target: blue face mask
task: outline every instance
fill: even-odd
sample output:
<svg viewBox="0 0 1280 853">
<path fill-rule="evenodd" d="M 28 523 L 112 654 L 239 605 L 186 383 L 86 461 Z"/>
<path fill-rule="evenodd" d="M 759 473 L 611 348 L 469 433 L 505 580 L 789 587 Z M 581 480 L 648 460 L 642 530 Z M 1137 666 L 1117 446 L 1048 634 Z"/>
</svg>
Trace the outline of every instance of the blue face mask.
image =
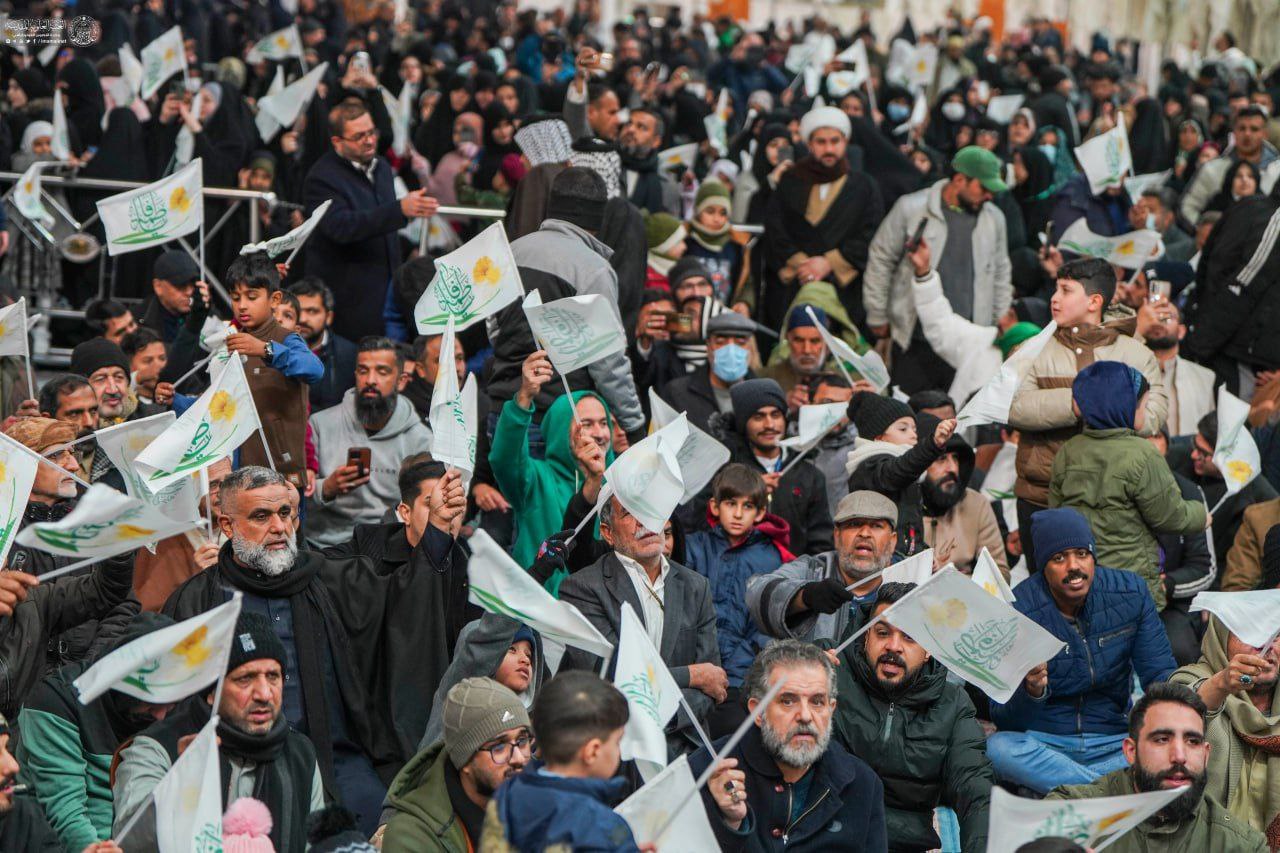
<svg viewBox="0 0 1280 853">
<path fill-rule="evenodd" d="M 1054 145 L 1040 145 L 1036 147 L 1047 157 L 1051 164 L 1056 163 L 1057 149 Z"/>
<path fill-rule="evenodd" d="M 890 120 L 896 123 L 907 119 L 910 114 L 910 108 L 906 105 L 895 103 L 891 103 L 887 105 L 887 114 Z"/>
<path fill-rule="evenodd" d="M 746 375 L 748 368 L 748 359 L 749 355 L 747 349 L 736 344 L 727 344 L 712 352 L 712 368 L 716 376 L 725 382 L 730 383 L 736 382 Z"/>
</svg>

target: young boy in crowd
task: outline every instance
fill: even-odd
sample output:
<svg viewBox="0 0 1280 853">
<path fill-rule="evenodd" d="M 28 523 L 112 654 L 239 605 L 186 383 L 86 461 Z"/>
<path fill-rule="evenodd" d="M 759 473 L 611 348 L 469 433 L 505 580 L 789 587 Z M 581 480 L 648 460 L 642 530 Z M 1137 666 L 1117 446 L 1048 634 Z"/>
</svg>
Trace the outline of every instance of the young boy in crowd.
<svg viewBox="0 0 1280 853">
<path fill-rule="evenodd" d="M 699 259 L 710 272 L 714 295 L 721 303 L 728 305 L 741 277 L 744 253 L 741 245 L 732 239 L 730 217 L 732 202 L 729 189 L 718 180 L 706 180 L 699 188 L 695 198 L 694 215 L 688 226 L 687 256 Z"/>
<path fill-rule="evenodd" d="M 670 289 L 669 274 L 676 261 L 683 257 L 687 249 L 686 239 L 687 231 L 684 225 L 675 217 L 665 212 L 645 213 L 644 220 L 646 239 L 648 248 L 647 261 L 646 287 L 665 291 Z"/>
<path fill-rule="evenodd" d="M 544 684 L 532 707 L 531 721 L 539 742 L 540 758 L 500 787 L 488 805 L 479 850 L 586 850 L 637 853 L 638 848 L 628 824 L 611 809 L 628 784 L 625 778 L 613 778 L 620 763 L 620 741 L 629 716 L 627 701 L 620 691 L 594 674 L 582 671 L 567 671 Z"/>
<path fill-rule="evenodd" d="M 746 715 L 745 699 L 741 695 L 745 676 L 757 654 L 770 640 L 757 629 L 746 605 L 746 586 L 749 577 L 774 571 L 795 557 L 788 551 L 789 525 L 785 520 L 767 512 L 768 488 L 762 474 L 745 465 L 731 462 L 721 468 L 712 481 L 707 513 L 710 530 L 693 533 L 686 540 L 686 564 L 709 579 L 717 618 L 717 633 L 722 663 L 729 680 L 729 698 L 714 709 L 709 720 L 710 736 L 714 740 L 733 731 Z"/>
<path fill-rule="evenodd" d="M 240 449 L 240 465 L 273 465 L 301 492 L 308 492 L 305 441 L 308 413 L 308 385 L 321 380 L 324 366 L 299 335 L 283 328 L 273 315 L 283 296 L 277 268 L 264 253 L 250 253 L 236 258 L 227 270 L 226 285 L 233 307 L 233 321 L 238 331 L 227 338 L 228 351 L 245 355 L 244 370 L 271 453 L 268 457 L 258 436 L 251 437 Z"/>
<path fill-rule="evenodd" d="M 277 324 L 288 332 L 295 332 L 301 309 L 297 296 L 285 289 L 280 292 L 280 302 L 273 309 L 273 316 Z"/>
<path fill-rule="evenodd" d="M 1085 429 L 1062 445 L 1053 462 L 1049 498 L 1050 507 L 1068 506 L 1080 511 L 1089 522 L 1096 540 L 1096 559 L 1100 565 L 1133 571 L 1145 577 L 1158 610 L 1164 611 L 1166 597 L 1161 552 L 1155 533 L 1195 534 L 1207 528 L 1207 516 L 1204 502 L 1182 499 L 1173 474 L 1161 453 L 1148 441 L 1135 433 L 1144 426 L 1149 388 L 1146 380 L 1136 369 L 1115 361 L 1098 361 L 1082 369 L 1073 382 L 1073 408 L 1081 418 Z"/>
<path fill-rule="evenodd" d="M 1030 531 L 1031 514 L 1049 505 L 1049 487 L 1054 457 L 1063 443 L 1080 431 L 1080 419 L 1073 409 L 1072 384 L 1081 367 L 1102 360 L 1118 361 L 1138 369 L 1150 385 L 1143 424 L 1137 431 L 1142 437 L 1157 433 L 1164 424 L 1169 407 L 1160 367 L 1152 351 L 1142 342 L 1132 337 L 1132 315 L 1122 308 L 1104 318 L 1116 292 L 1116 279 L 1112 266 L 1102 259 L 1081 257 L 1060 267 L 1049 309 L 1058 328 L 1023 377 L 1010 406 L 1008 426 L 1021 432 L 1016 461 L 1018 476 L 1015 487 L 1019 531 Z M 1037 565 L 1030 536 L 1021 539 L 1029 565 Z"/>
</svg>

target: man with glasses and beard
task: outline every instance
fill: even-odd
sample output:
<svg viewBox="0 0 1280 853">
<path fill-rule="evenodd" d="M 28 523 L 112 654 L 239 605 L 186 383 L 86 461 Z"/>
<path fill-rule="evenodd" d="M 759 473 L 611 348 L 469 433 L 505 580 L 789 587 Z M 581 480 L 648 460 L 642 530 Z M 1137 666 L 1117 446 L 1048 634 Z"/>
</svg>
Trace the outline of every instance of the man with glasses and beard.
<svg viewBox="0 0 1280 853">
<path fill-rule="evenodd" d="M 887 849 L 883 784 L 868 765 L 831 739 L 831 721 L 837 705 L 836 668 L 823 650 L 800 640 L 781 640 L 759 652 L 745 680 L 748 710 L 754 714 L 766 693 L 783 680 L 785 685 L 700 792 L 710 825 L 724 850 L 826 851 L 844 848 L 879 853 Z M 690 769 L 697 777 L 706 770 L 713 757 L 704 747 L 689 758 Z M 721 750 L 728 737 L 714 745 Z"/>
<path fill-rule="evenodd" d="M 1206 704 L 1194 691 L 1180 684 L 1162 683 L 1149 686 L 1129 715 L 1128 734 L 1123 743 L 1124 758 L 1129 766 L 1108 774 L 1090 783 L 1062 787 L 1048 794 L 1049 799 L 1080 799 L 1169 790 L 1186 786 L 1187 790 L 1151 817 L 1110 844 L 1109 849 L 1119 853 L 1169 853 L 1191 851 L 1210 853 L 1265 853 L 1271 849 L 1265 837 L 1205 789 L 1213 773 L 1208 767 L 1217 751 L 1206 736 L 1207 715 Z"/>
<path fill-rule="evenodd" d="M 975 452 L 958 433 L 953 433 L 945 445 L 942 453 L 926 470 L 921 488 L 925 543 L 930 547 L 937 549 L 944 562 L 953 562 L 962 573 L 971 574 L 982 549 L 987 549 L 1006 581 L 1009 577 L 1009 566 L 998 522 L 989 500 L 968 485 L 975 463 Z M 918 435 L 932 434 L 940 421 L 932 415 L 922 413 L 916 416 Z"/>
<path fill-rule="evenodd" d="M 989 800 L 995 775 L 986 756 L 984 732 L 975 718 L 975 710 L 962 685 L 948 682 L 946 669 L 908 635 L 882 619 L 842 652 L 836 671 L 840 698 L 834 720 L 837 741 L 868 763 L 884 783 L 885 815 L 891 851 L 957 849 L 978 851 L 986 849 Z M 873 618 L 915 589 L 915 583 L 883 583 L 872 611 Z M 951 846 L 944 847 L 935 826 L 935 811 L 942 805 L 949 807 L 937 814 L 938 823 L 952 835 Z M 929 743 L 929 749 L 912 748 L 919 743 Z"/>
<path fill-rule="evenodd" d="M 290 491 L 282 474 L 251 465 L 232 472 L 221 482 L 219 526 L 229 541 L 222 547 L 217 564 L 182 584 L 167 601 L 163 610 L 177 619 L 189 618 L 225 602 L 237 589 L 244 594 L 242 610 L 265 616 L 286 649 L 282 712 L 292 726 L 313 740 L 327 799 L 340 799 L 357 817 L 366 836 L 374 831 L 386 786 L 405 758 L 390 721 L 394 685 L 413 671 L 422 649 L 444 646 L 444 619 L 422 619 L 423 603 L 435 596 L 433 574 L 412 559 L 393 572 L 360 557 L 338 561 L 297 547 Z M 459 475 L 452 471 L 436 483 L 430 522 L 449 528 L 467 506 Z"/>
<path fill-rule="evenodd" d="M 314 413 L 310 419 L 319 467 L 318 481 L 308 504 L 307 535 L 316 546 L 329 547 L 348 541 L 356 524 L 375 524 L 399 502 L 398 476 L 402 460 L 428 446 L 432 434 L 417 415 L 411 403 L 399 393 L 402 365 L 394 343 L 387 337 L 367 337 L 360 342 L 356 359 L 355 387 L 347 391 L 339 405 Z M 368 465 L 353 461 L 352 451 L 369 450 Z"/>
</svg>

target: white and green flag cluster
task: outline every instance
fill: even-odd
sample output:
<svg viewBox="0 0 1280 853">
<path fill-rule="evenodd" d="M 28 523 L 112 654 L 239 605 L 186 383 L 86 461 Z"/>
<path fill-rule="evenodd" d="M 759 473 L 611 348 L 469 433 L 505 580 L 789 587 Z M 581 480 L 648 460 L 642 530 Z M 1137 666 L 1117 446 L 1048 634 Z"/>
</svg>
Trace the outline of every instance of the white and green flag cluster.
<svg viewBox="0 0 1280 853">
<path fill-rule="evenodd" d="M 142 48 L 140 56 L 143 74 L 140 89 L 141 96 L 145 99 L 149 98 L 174 74 L 181 73 L 185 76 L 187 67 L 184 41 L 180 27 L 176 25 Z"/>
<path fill-rule="evenodd" d="M 22 522 L 28 500 L 40 461 L 33 451 L 5 436 L 0 436 L 0 526 L 0 566 L 6 566 L 8 553 L 14 543 L 16 530 Z"/>
<path fill-rule="evenodd" d="M 65 557 L 104 559 L 148 545 L 198 526 L 201 522 L 188 518 L 174 518 L 140 500 L 121 493 L 103 483 L 95 483 L 79 498 L 74 509 L 61 520 L 29 524 L 18 533 L 17 543 Z"/>
<path fill-rule="evenodd" d="M 1065 838 L 1086 849 L 1100 850 L 1143 822 L 1186 791 L 1186 787 L 1110 797 L 1042 800 L 1021 798 L 1007 792 L 998 785 L 992 788 L 990 808 L 987 853 L 1015 853 L 1024 843 L 1041 838 Z"/>
<path fill-rule="evenodd" d="M 1103 259 L 1114 265 L 1133 270 L 1139 269 L 1148 263 L 1163 256 L 1165 248 L 1159 232 L 1148 229 L 1140 229 L 1112 237 L 1097 235 L 1089 229 L 1085 218 L 1079 218 L 1058 238 L 1058 249 L 1083 256 Z"/>
<path fill-rule="evenodd" d="M 112 256 L 151 248 L 197 231 L 204 220 L 202 159 L 196 158 L 187 165 L 169 176 L 140 188 L 115 195 L 97 202 L 97 209 L 105 229 L 108 253 Z"/>
<path fill-rule="evenodd" d="M 428 419 L 432 430 L 430 453 L 435 460 L 464 471 L 468 478 L 475 472 L 478 429 L 477 389 L 474 375 L 469 375 L 460 390 L 454 361 L 455 339 L 454 324 L 451 316 L 441 341 L 439 364 L 433 387 Z"/>
<path fill-rule="evenodd" d="M 175 480 L 163 488 L 153 491 L 144 484 L 143 479 L 135 464 L 137 456 L 178 419 L 171 410 L 150 417 L 128 421 L 96 431 L 95 438 L 97 445 L 121 474 L 128 494 L 174 519 L 198 519 L 199 513 L 195 482 L 190 476 Z"/>
<path fill-rule="evenodd" d="M 544 304 L 537 290 L 526 294 L 523 304 L 525 314 L 536 340 L 547 353 L 556 370 L 565 375 L 616 353 L 625 352 L 627 341 L 616 305 L 611 305 L 602 295 L 594 294 L 561 298 Z"/>
<path fill-rule="evenodd" d="M 1109 188 L 1122 186 L 1126 174 L 1133 174 L 1133 163 L 1123 113 L 1116 111 L 1117 124 L 1112 129 L 1089 140 L 1074 149 L 1075 155 L 1088 179 L 1091 195 L 1100 195 Z"/>
<path fill-rule="evenodd" d="M 631 711 L 620 745 L 623 759 L 635 760 L 642 777 L 649 781 L 666 765 L 668 754 L 665 727 L 680 706 L 680 689 L 649 637 L 642 622 L 630 605 L 624 601 L 622 606 L 617 659 L 613 683 L 627 699 Z"/>
<path fill-rule="evenodd" d="M 284 235 L 254 244 L 248 244 L 241 248 L 241 255 L 259 251 L 264 252 L 273 259 L 289 251 L 291 257 L 304 244 L 323 218 L 332 204 L 332 200 L 328 199 L 321 203 L 304 222 Z"/>
</svg>

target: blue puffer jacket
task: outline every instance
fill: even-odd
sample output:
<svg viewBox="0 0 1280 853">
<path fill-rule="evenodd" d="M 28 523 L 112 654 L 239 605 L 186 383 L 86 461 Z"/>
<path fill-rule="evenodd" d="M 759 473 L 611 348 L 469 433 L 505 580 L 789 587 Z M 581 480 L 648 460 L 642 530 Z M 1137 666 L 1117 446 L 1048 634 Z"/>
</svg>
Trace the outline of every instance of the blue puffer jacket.
<svg viewBox="0 0 1280 853">
<path fill-rule="evenodd" d="M 1021 686 L 1007 704 L 991 703 L 992 719 L 1001 730 L 1025 731 L 1030 730 L 1055 734 L 1117 734 L 1126 731 L 1133 672 L 1137 673 L 1143 687 L 1167 679 L 1176 668 L 1166 634 L 1144 580 L 1135 573 L 1098 567 L 1087 597 L 1073 627 L 1057 608 L 1042 574 L 1036 574 L 1016 586 L 1014 607 L 1068 645 L 1048 663 L 1048 690 L 1040 700 L 1031 698 Z"/>
<path fill-rule="evenodd" d="M 477 849 L 500 851 L 543 851 L 551 848 L 594 853 L 640 853 L 627 822 L 611 810 L 611 806 L 621 801 L 626 785 L 626 779 L 574 778 L 546 775 L 539 772 L 542 762 L 534 761 L 522 772 L 510 778 L 499 788 L 487 809 L 482 837 Z"/>
<path fill-rule="evenodd" d="M 717 634 L 722 664 L 731 687 L 739 687 L 757 654 L 769 641 L 769 637 L 760 632 L 749 611 L 746 599 L 747 580 L 752 576 L 776 571 L 783 563 L 783 556 L 774 541 L 757 527 L 739 546 L 731 547 L 723 528 L 717 526 L 708 531 L 702 531 L 689 535 L 686 540 L 685 564 L 710 580 L 717 620 Z"/>
</svg>

